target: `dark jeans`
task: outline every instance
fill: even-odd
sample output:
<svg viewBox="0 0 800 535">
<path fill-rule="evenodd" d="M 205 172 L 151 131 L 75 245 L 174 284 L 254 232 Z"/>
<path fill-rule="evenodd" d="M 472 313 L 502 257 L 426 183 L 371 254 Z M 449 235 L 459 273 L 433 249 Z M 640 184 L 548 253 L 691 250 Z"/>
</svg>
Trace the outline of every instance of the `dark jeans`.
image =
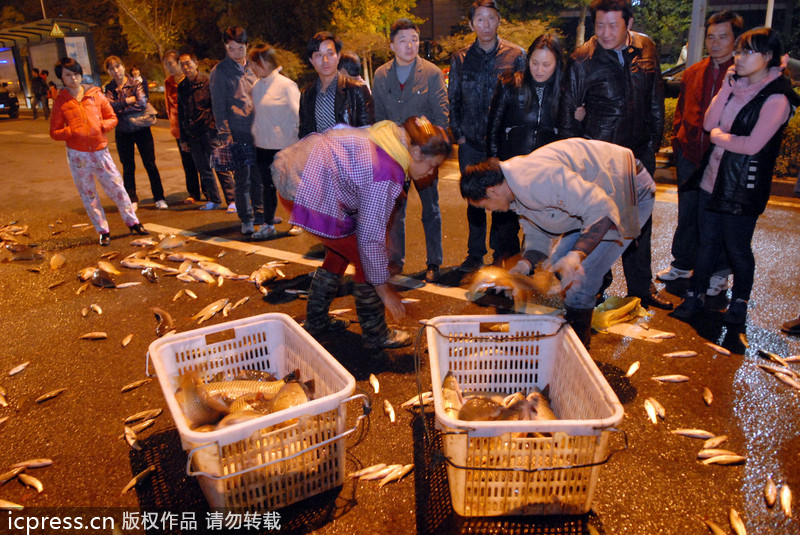
<svg viewBox="0 0 800 535">
<path fill-rule="evenodd" d="M 651 254 L 652 218 L 651 215 L 642 227 L 639 237 L 632 241 L 622 254 L 623 271 L 626 279 L 628 295 L 640 297 L 647 297 L 656 291 L 652 283 Z"/>
<path fill-rule="evenodd" d="M 123 178 L 124 186 L 132 202 L 138 202 L 139 198 L 136 193 L 135 170 L 135 160 L 134 145 L 138 148 L 140 157 L 148 175 L 153 196 L 155 201 L 165 200 L 160 175 L 155 162 L 154 142 L 150 128 L 146 127 L 132 132 L 121 132 L 117 129 L 115 135 L 118 153 L 123 169 Z"/>
<path fill-rule="evenodd" d="M 519 225 L 516 213 L 510 212 L 492 212 L 492 218 L 489 241 L 490 246 L 493 250 L 494 259 L 508 258 L 520 252 L 519 233 Z M 487 251 L 486 244 L 486 235 L 487 219 L 485 210 L 468 205 L 467 212 L 467 218 L 469 227 L 468 242 L 468 256 L 483 258 Z M 477 149 L 466 143 L 459 144 L 458 157 L 461 174 L 468 165 L 481 162 L 487 158 L 486 152 Z"/>
<path fill-rule="evenodd" d="M 38 119 L 38 105 L 41 104 L 44 114 L 45 119 L 49 119 L 50 114 L 49 101 L 48 96 L 35 96 L 35 94 L 32 98 L 32 105 L 33 119 Z"/>
<path fill-rule="evenodd" d="M 279 151 L 275 150 L 256 148 L 257 168 L 257 172 L 261 182 L 263 194 L 263 222 L 270 224 L 275 215 L 277 204 L 277 196 L 276 189 L 273 182 L 270 168 L 275 156 Z"/>
<path fill-rule="evenodd" d="M 201 194 L 198 174 L 191 152 L 192 151 L 186 152 L 181 149 L 181 140 L 176 138 L 182 165 L 184 171 L 186 188 L 188 195 L 197 201 L 201 200 Z"/>
<path fill-rule="evenodd" d="M 256 225 L 263 223 L 263 194 L 261 180 L 253 180 L 257 171 L 255 166 L 237 169 L 232 172 L 234 183 L 237 214 L 242 223 L 252 223 Z M 237 131 L 231 131 L 231 137 L 234 142 L 253 144 L 253 138 L 251 132 Z"/>
<path fill-rule="evenodd" d="M 442 223 L 439 205 L 438 178 L 434 178 L 427 186 L 421 188 L 414 182 L 422 207 L 422 213 L 421 218 L 425 237 L 426 249 L 426 264 L 440 266 L 443 261 L 442 236 Z M 389 260 L 395 262 L 402 267 L 405 260 L 405 233 L 406 211 L 408 199 L 398 200 L 390 222 L 387 243 Z"/>
<path fill-rule="evenodd" d="M 707 209 L 709 203 L 712 197 L 710 193 L 701 190 L 700 194 L 698 223 L 699 227 L 699 246 L 695 272 L 691 280 L 690 290 L 696 294 L 705 293 L 719 257 L 723 251 L 727 254 L 733 275 L 732 300 L 740 299 L 749 300 L 753 285 L 755 262 L 751 244 L 758 216 L 746 216 L 713 212 Z"/>
<path fill-rule="evenodd" d="M 210 137 L 206 136 L 186 140 L 190 147 L 192 160 L 200 176 L 200 182 L 203 192 L 208 200 L 216 204 L 220 204 L 221 200 L 214 173 L 210 166 L 211 148 Z"/>
</svg>

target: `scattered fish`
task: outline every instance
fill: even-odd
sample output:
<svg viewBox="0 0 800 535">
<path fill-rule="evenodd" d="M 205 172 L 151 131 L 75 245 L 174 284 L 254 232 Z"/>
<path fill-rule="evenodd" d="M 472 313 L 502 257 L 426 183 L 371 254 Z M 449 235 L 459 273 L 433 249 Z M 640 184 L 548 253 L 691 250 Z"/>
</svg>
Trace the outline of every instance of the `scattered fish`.
<svg viewBox="0 0 800 535">
<path fill-rule="evenodd" d="M 781 508 L 784 513 L 787 517 L 792 518 L 792 514 L 791 507 L 792 496 L 790 488 L 788 484 L 784 483 L 780 490 L 780 502 Z"/>
<path fill-rule="evenodd" d="M 90 308 L 88 307 L 84 307 L 81 311 L 81 313 L 82 317 L 86 317 L 88 314 L 90 310 Z"/>
<path fill-rule="evenodd" d="M 235 310 L 242 305 L 247 302 L 250 298 L 249 296 L 245 296 L 239 300 L 232 306 L 231 311 Z"/>
<path fill-rule="evenodd" d="M 275 267 L 265 264 L 261 266 L 249 276 L 248 280 L 254 283 L 257 287 L 261 287 L 278 278 L 278 273 Z M 289 289 L 284 291 L 287 293 L 294 293 Z"/>
<path fill-rule="evenodd" d="M 0 407 L 7 407 L 8 403 L 6 398 L 7 392 L 4 388 L 0 386 Z"/>
<path fill-rule="evenodd" d="M 24 506 L 4 499 L 0 499 L 0 509 L 5 510 L 23 510 Z"/>
<path fill-rule="evenodd" d="M 775 373 L 775 377 L 783 382 L 788 385 L 796 389 L 796 390 L 800 390 L 800 383 L 791 375 L 786 374 L 782 373 Z"/>
<path fill-rule="evenodd" d="M 214 262 L 213 258 L 203 255 L 195 253 L 185 252 L 179 252 L 177 253 L 173 253 L 167 256 L 167 259 L 171 261 L 180 262 L 188 261 L 193 262 Z"/>
<path fill-rule="evenodd" d="M 673 434 L 684 436 L 692 438 L 709 439 L 717 435 L 701 429 L 677 429 L 670 432 Z"/>
<path fill-rule="evenodd" d="M 664 357 L 673 358 L 683 358 L 694 357 L 698 354 L 696 351 L 687 350 L 683 351 L 679 351 L 668 353 L 663 354 Z"/>
<path fill-rule="evenodd" d="M 236 280 L 240 280 L 247 279 L 249 276 L 236 274 L 228 268 L 215 262 L 198 261 L 198 267 L 213 275 Z"/>
<path fill-rule="evenodd" d="M 200 282 L 204 282 L 208 284 L 213 284 L 217 282 L 211 274 L 202 269 L 193 267 L 185 273 Z"/>
<path fill-rule="evenodd" d="M 177 274 L 178 270 L 145 258 L 137 258 L 132 256 L 128 256 L 119 263 L 124 267 L 132 269 L 145 269 L 149 268 L 158 269 L 166 273 Z"/>
<path fill-rule="evenodd" d="M 50 262 L 50 270 L 57 270 L 61 268 L 66 263 L 66 259 L 61 253 L 56 253 L 51 257 Z"/>
<path fill-rule="evenodd" d="M 402 301 L 401 302 L 405 304 L 411 304 L 416 303 L 420 301 L 420 299 L 414 298 L 404 298 L 400 300 Z"/>
<path fill-rule="evenodd" d="M 433 402 L 433 394 L 430 390 L 423 393 L 415 396 L 406 401 L 399 406 L 402 408 L 407 408 L 420 405 L 420 400 L 422 406 L 428 405 Z"/>
<path fill-rule="evenodd" d="M 477 301 L 490 290 L 495 293 L 506 295 L 514 301 L 514 310 L 521 311 L 525 309 L 529 300 L 535 295 L 546 295 L 555 285 L 551 282 L 555 280 L 554 276 L 551 280 L 543 280 L 542 275 L 545 270 L 540 270 L 532 277 L 512 273 L 500 267 L 488 266 L 482 268 L 476 272 L 466 295 L 470 301 Z"/>
<path fill-rule="evenodd" d="M 380 389 L 380 384 L 377 378 L 374 374 L 371 373 L 369 377 L 369 382 L 373 389 L 375 394 L 379 393 Z"/>
<path fill-rule="evenodd" d="M 359 480 L 371 480 L 382 479 L 387 476 L 391 473 L 398 469 L 404 466 L 400 464 L 392 464 L 380 470 L 372 472 L 359 476 Z"/>
<path fill-rule="evenodd" d="M 151 419 L 144 420 L 140 422 L 133 425 L 129 426 L 132 431 L 137 434 L 153 425 L 155 422 L 155 418 L 149 418 Z"/>
<path fill-rule="evenodd" d="M 34 488 L 39 493 L 43 492 L 43 484 L 35 477 L 22 472 L 17 475 L 18 480 L 27 486 Z"/>
<path fill-rule="evenodd" d="M 38 468 L 45 467 L 49 466 L 53 464 L 52 460 L 48 458 L 38 458 L 34 459 L 31 459 L 13 464 L 9 467 L 10 469 L 21 468 L 25 469 L 32 468 Z"/>
<path fill-rule="evenodd" d="M 93 340 L 103 340 L 108 338 L 107 333 L 103 332 L 95 331 L 97 332 L 91 332 L 81 335 L 78 339 Z"/>
<path fill-rule="evenodd" d="M 729 450 L 719 449 L 713 448 L 715 449 L 703 449 L 698 452 L 697 457 L 698 460 L 702 460 L 721 455 L 736 455 L 736 453 Z"/>
<path fill-rule="evenodd" d="M 387 467 L 387 463 L 379 463 L 381 464 L 376 464 L 348 474 L 348 477 L 354 478 L 381 470 Z"/>
<path fill-rule="evenodd" d="M 139 247 L 151 247 L 157 244 L 152 238 L 138 238 L 131 241 L 128 245 Z"/>
<path fill-rule="evenodd" d="M 703 449 L 712 449 L 716 448 L 723 443 L 728 439 L 728 435 L 719 435 L 713 437 L 706 440 L 703 445 Z"/>
<path fill-rule="evenodd" d="M 717 464 L 728 465 L 745 463 L 746 459 L 744 456 L 734 454 L 732 455 L 719 455 L 711 457 L 701 461 L 704 465 Z"/>
<path fill-rule="evenodd" d="M 630 366 L 626 374 L 626 377 L 630 378 L 631 377 L 637 372 L 640 367 L 640 363 L 641 362 L 637 361 Z"/>
<path fill-rule="evenodd" d="M 184 289 L 181 289 L 175 294 L 172 300 L 174 302 L 184 295 L 185 292 Z"/>
<path fill-rule="evenodd" d="M 784 358 L 784 361 L 788 363 L 795 363 L 800 362 L 800 355 L 795 355 Z"/>
<path fill-rule="evenodd" d="M 223 298 L 213 302 L 202 309 L 198 313 L 191 317 L 191 320 L 198 319 L 198 324 L 201 324 L 212 317 L 224 308 L 228 303 L 230 299 Z"/>
<path fill-rule="evenodd" d="M 223 307 L 222 312 L 223 317 L 227 317 L 229 313 L 232 308 L 233 304 L 229 302 Z"/>
<path fill-rule="evenodd" d="M 135 432 L 129 427 L 125 425 L 124 432 L 125 438 L 130 447 L 138 451 L 142 449 L 139 443 Z"/>
<path fill-rule="evenodd" d="M 166 311 L 157 307 L 152 307 L 151 310 L 153 312 L 158 323 L 156 329 L 157 338 L 161 338 L 169 332 L 174 330 L 174 322 L 170 314 Z"/>
<path fill-rule="evenodd" d="M 703 521 L 709 529 L 713 535 L 727 535 L 727 533 L 715 523 L 709 520 L 703 520 Z"/>
<path fill-rule="evenodd" d="M 77 296 L 87 290 L 90 285 L 90 283 L 86 282 L 85 283 L 81 285 L 78 289 L 75 294 Z"/>
<path fill-rule="evenodd" d="M 78 276 L 79 280 L 86 281 L 90 280 L 98 269 L 94 267 L 86 267 L 79 271 Z"/>
<path fill-rule="evenodd" d="M 53 289 L 66 283 L 68 281 L 66 280 L 62 280 L 53 283 L 48 286 L 48 289 Z"/>
<path fill-rule="evenodd" d="M 770 508 L 774 506 L 777 500 L 777 496 L 778 492 L 775 484 L 770 475 L 768 475 L 765 482 L 764 491 L 764 495 L 767 506 Z"/>
<path fill-rule="evenodd" d="M 129 383 L 122 387 L 121 392 L 124 393 L 130 391 L 150 382 L 153 379 L 149 378 L 142 379 Z"/>
<path fill-rule="evenodd" d="M 30 360 L 25 362 L 11 369 L 8 373 L 9 377 L 17 374 L 23 371 L 30 364 Z"/>
<path fill-rule="evenodd" d="M 784 367 L 787 371 L 786 373 L 800 377 L 797 373 L 790 369 L 788 363 L 785 359 L 774 353 L 758 349 L 757 352 L 761 357 L 769 360 L 779 365 Z"/>
<path fill-rule="evenodd" d="M 90 307 L 93 311 L 99 315 L 100 315 L 103 313 L 102 309 L 99 305 L 95 304 L 91 304 Z"/>
<path fill-rule="evenodd" d="M 0 418 L 0 425 L 6 422 L 9 418 L 10 417 L 7 416 Z"/>
<path fill-rule="evenodd" d="M 198 297 L 193 291 L 189 289 L 186 289 L 182 291 L 184 291 L 185 295 L 193 299 L 197 299 Z"/>
<path fill-rule="evenodd" d="M 131 341 L 133 337 L 133 334 L 128 334 L 130 335 L 125 336 L 121 342 L 121 347 L 126 347 Z"/>
<path fill-rule="evenodd" d="M 384 399 L 384 413 L 388 416 L 391 423 L 395 423 L 396 417 L 394 409 L 392 405 L 389 401 L 388 399 Z"/>
<path fill-rule="evenodd" d="M 163 411 L 163 409 L 152 409 L 139 412 L 128 417 L 124 421 L 125 424 L 136 422 L 140 420 L 146 420 L 153 419 L 159 416 Z"/>
<path fill-rule="evenodd" d="M 117 289 L 123 289 L 140 285 L 142 281 L 130 281 L 132 282 L 127 282 L 121 283 L 116 286 Z"/>
<path fill-rule="evenodd" d="M 222 275 L 219 275 L 217 278 L 217 286 L 220 287 L 222 286 L 225 279 Z"/>
<path fill-rule="evenodd" d="M 122 273 L 114 267 L 110 262 L 104 260 L 98 261 L 98 267 L 103 271 L 110 274 L 115 275 L 119 275 Z"/>
<path fill-rule="evenodd" d="M 651 402 L 650 398 L 646 398 L 644 402 L 644 406 L 649 419 L 650 419 L 653 424 L 658 424 L 658 419 L 655 408 Z"/>
<path fill-rule="evenodd" d="M 126 486 L 122 489 L 121 494 L 125 494 L 127 492 L 136 485 L 150 477 L 155 470 L 156 469 L 154 465 L 150 465 L 144 470 L 138 474 L 134 476 Z"/>
<path fill-rule="evenodd" d="M 157 283 L 160 279 L 160 278 L 156 270 L 152 267 L 148 267 L 141 270 L 142 275 L 151 283 Z"/>
<path fill-rule="evenodd" d="M 460 386 L 457 380 L 450 370 L 448 371 L 442 383 L 443 410 L 447 416 L 457 419 L 460 411 L 464 404 L 464 400 Z"/>
<path fill-rule="evenodd" d="M 650 397 L 649 399 L 655 410 L 657 415 L 662 419 L 665 419 L 666 415 L 666 411 L 663 405 L 654 398 Z"/>
<path fill-rule="evenodd" d="M 116 282 L 111 275 L 99 269 L 95 270 L 91 278 L 92 284 L 98 287 L 103 288 L 116 288 Z"/>
<path fill-rule="evenodd" d="M 676 383 L 689 381 L 689 377 L 684 375 L 679 375 L 675 375 L 652 376 L 651 379 L 661 382 L 669 382 Z"/>
<path fill-rule="evenodd" d="M 731 507 L 729 514 L 729 518 L 731 526 L 736 535 L 746 535 L 746 529 L 742 520 L 740 516 L 736 510 Z"/>
<path fill-rule="evenodd" d="M 219 251 L 221 252 L 217 254 L 217 258 L 221 258 L 227 254 L 227 251 L 223 250 L 224 251 Z"/>
<path fill-rule="evenodd" d="M 385 485 L 393 481 L 399 481 L 413 469 L 414 465 L 412 464 L 407 464 L 401 468 L 397 469 L 390 473 L 381 480 L 379 484 L 379 488 L 381 488 Z"/>
<path fill-rule="evenodd" d="M 100 257 L 101 259 L 112 260 L 121 254 L 117 251 L 108 251 L 110 252 L 103 253 Z"/>
<path fill-rule="evenodd" d="M 73 223 L 72 228 L 85 228 L 89 226 L 89 223 L 79 223 L 78 224 L 74 224 Z"/>
<path fill-rule="evenodd" d="M 4 485 L 13 479 L 18 476 L 18 474 L 24 471 L 26 467 L 17 467 L 9 470 L 1 474 L 0 475 L 0 486 Z"/>
<path fill-rule="evenodd" d="M 342 315 L 352 311 L 352 309 L 350 308 L 344 308 L 340 309 L 336 309 L 329 311 L 330 316 L 331 315 Z"/>
<path fill-rule="evenodd" d="M 48 400 L 55 398 L 66 390 L 66 388 L 62 388 L 53 390 L 44 394 L 36 399 L 34 403 L 41 403 Z"/>
<path fill-rule="evenodd" d="M 162 250 L 180 247 L 184 245 L 189 239 L 182 237 L 174 235 L 169 235 L 161 240 L 157 245 L 158 249 Z"/>
<path fill-rule="evenodd" d="M 731 354 L 729 350 L 716 344 L 710 342 L 706 342 L 706 345 L 718 353 L 728 356 Z"/>
</svg>

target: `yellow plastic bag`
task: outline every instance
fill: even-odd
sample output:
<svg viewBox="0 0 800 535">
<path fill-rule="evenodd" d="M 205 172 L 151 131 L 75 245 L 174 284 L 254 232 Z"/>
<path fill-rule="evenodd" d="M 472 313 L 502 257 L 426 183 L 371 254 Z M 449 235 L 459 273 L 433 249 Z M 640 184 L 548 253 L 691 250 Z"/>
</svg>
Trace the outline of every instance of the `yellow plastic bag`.
<svg viewBox="0 0 800 535">
<path fill-rule="evenodd" d="M 602 303 L 595 307 L 592 318 L 592 328 L 599 332 L 605 331 L 613 324 L 632 321 L 639 317 L 647 316 L 648 312 L 642 307 L 640 298 L 636 297 L 619 297 L 611 296 Z"/>
</svg>

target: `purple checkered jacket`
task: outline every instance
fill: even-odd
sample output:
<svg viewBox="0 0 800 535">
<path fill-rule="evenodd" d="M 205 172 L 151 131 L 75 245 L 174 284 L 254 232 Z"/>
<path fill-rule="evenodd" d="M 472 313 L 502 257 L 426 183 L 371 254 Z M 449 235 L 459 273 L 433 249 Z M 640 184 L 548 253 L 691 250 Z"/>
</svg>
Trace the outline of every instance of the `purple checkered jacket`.
<svg viewBox="0 0 800 535">
<path fill-rule="evenodd" d="M 396 161 L 360 131 L 330 130 L 324 135 L 312 135 L 300 141 L 313 143 L 298 186 L 290 222 L 320 236 L 336 239 L 356 234 L 360 258 L 368 282 L 374 285 L 384 284 L 389 278 L 386 239 L 387 226 L 397 198 L 401 195 L 406 172 Z"/>
</svg>

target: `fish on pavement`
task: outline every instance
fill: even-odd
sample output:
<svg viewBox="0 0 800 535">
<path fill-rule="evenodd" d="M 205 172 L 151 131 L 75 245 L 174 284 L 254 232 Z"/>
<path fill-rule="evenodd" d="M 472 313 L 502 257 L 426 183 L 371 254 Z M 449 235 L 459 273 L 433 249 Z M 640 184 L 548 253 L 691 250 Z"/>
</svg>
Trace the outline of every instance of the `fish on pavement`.
<svg viewBox="0 0 800 535">
<path fill-rule="evenodd" d="M 393 481 L 399 481 L 413 469 L 414 465 L 412 464 L 408 464 L 404 466 L 391 472 L 382 479 L 379 484 L 379 488 L 381 488 L 385 485 Z"/>
<path fill-rule="evenodd" d="M 367 474 L 381 470 L 387 467 L 387 463 L 379 463 L 348 474 L 348 477 L 355 478 Z"/>
<path fill-rule="evenodd" d="M 654 376 L 650 378 L 659 382 L 669 382 L 676 383 L 689 381 L 689 376 L 675 374 L 673 375 Z"/>
<path fill-rule="evenodd" d="M 771 475 L 768 475 L 765 483 L 764 490 L 764 494 L 766 505 L 770 508 L 774 506 L 777 500 L 777 495 L 778 493 L 776 485 L 772 479 Z"/>
<path fill-rule="evenodd" d="M 50 391 L 37 398 L 35 401 L 36 404 L 55 398 L 66 390 L 66 388 L 62 388 Z"/>
<path fill-rule="evenodd" d="M 716 436 L 715 434 L 701 429 L 678 429 L 670 431 L 673 434 L 684 436 L 692 438 L 709 439 Z"/>
<path fill-rule="evenodd" d="M 123 386 L 121 390 L 122 393 L 128 392 L 152 381 L 152 378 L 147 378 L 143 379 L 137 380 Z"/>
<path fill-rule="evenodd" d="M 200 268 L 213 275 L 235 280 L 243 280 L 248 278 L 249 276 L 237 274 L 228 268 L 215 262 L 209 262 L 202 261 L 198 262 L 199 269 Z"/>
<path fill-rule="evenodd" d="M 205 321 L 209 319 L 222 310 L 228 303 L 230 299 L 224 298 L 218 300 L 213 302 L 202 309 L 197 313 L 190 318 L 193 320 L 198 318 L 198 324 L 201 324 Z"/>
<path fill-rule="evenodd" d="M 638 361 L 633 362 L 625 374 L 625 376 L 629 378 L 633 376 L 638 370 L 640 367 L 640 362 Z"/>
<path fill-rule="evenodd" d="M 154 465 L 149 465 L 146 469 L 134 476 L 126 486 L 122 489 L 121 494 L 125 494 L 127 492 L 136 485 L 150 477 L 155 470 L 156 469 Z"/>
<path fill-rule="evenodd" d="M 384 399 L 384 413 L 388 416 L 391 423 L 393 423 L 396 421 L 396 417 L 394 409 L 391 403 L 388 399 Z"/>
<path fill-rule="evenodd" d="M 193 267 L 185 273 L 200 282 L 204 282 L 208 284 L 213 284 L 217 282 L 212 275 L 208 272 L 200 268 Z"/>
<path fill-rule="evenodd" d="M 167 258 L 168 260 L 176 262 L 182 262 L 186 261 L 195 262 L 214 262 L 214 258 L 199 254 L 195 253 L 187 252 L 178 252 L 168 255 Z"/>
<path fill-rule="evenodd" d="M 175 329 L 173 320 L 170 314 L 166 311 L 157 307 L 152 307 L 151 310 L 153 312 L 158 323 L 156 330 L 156 334 L 159 339 L 171 331 Z"/>
<path fill-rule="evenodd" d="M 103 340 L 108 338 L 107 332 L 96 331 L 92 332 L 86 333 L 80 336 L 79 339 L 92 340 Z"/>
<path fill-rule="evenodd" d="M 371 373 L 369 377 L 369 382 L 371 386 L 372 386 L 375 394 L 378 394 L 380 390 L 380 385 L 379 381 L 375 375 Z"/>
<path fill-rule="evenodd" d="M 792 514 L 791 507 L 792 496 L 790 488 L 788 484 L 784 483 L 781 488 L 779 492 L 781 509 L 787 517 L 792 518 Z"/>
</svg>

